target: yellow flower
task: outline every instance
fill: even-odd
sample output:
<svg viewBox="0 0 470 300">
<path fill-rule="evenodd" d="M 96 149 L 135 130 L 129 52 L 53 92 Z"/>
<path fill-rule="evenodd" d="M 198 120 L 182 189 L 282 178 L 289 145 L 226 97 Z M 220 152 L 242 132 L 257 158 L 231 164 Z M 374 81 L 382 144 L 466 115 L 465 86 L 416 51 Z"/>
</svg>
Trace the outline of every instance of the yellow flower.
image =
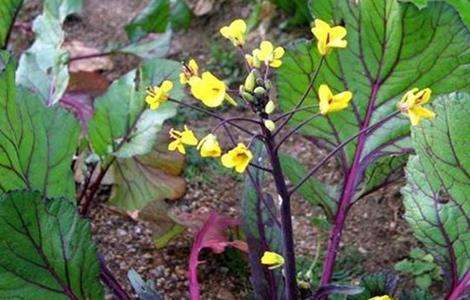
<svg viewBox="0 0 470 300">
<path fill-rule="evenodd" d="M 223 165 L 228 168 L 234 168 L 239 173 L 243 173 L 249 164 L 253 157 L 251 151 L 242 143 L 238 143 L 238 145 L 234 148 L 222 156 L 221 161 Z"/>
<path fill-rule="evenodd" d="M 226 38 L 230 40 L 233 44 L 235 46 L 241 46 L 245 43 L 246 23 L 241 19 L 237 19 L 232 22 L 229 26 L 225 26 L 220 29 L 220 33 Z"/>
<path fill-rule="evenodd" d="M 202 139 L 201 139 L 198 145 L 197 144 L 197 149 L 200 150 L 201 157 L 217 157 L 221 156 L 221 151 L 222 153 L 218 140 L 217 142 L 217 137 L 213 134 L 209 134 Z"/>
<path fill-rule="evenodd" d="M 258 49 L 253 50 L 253 57 L 255 57 L 260 61 L 264 62 L 265 64 L 270 66 L 274 68 L 276 68 L 280 67 L 282 63 L 281 59 L 285 52 L 283 48 L 281 47 L 274 48 L 271 42 L 267 41 L 262 41 L 260 44 L 260 48 Z"/>
<path fill-rule="evenodd" d="M 329 24 L 319 19 L 315 19 L 315 27 L 311 29 L 312 32 L 317 39 L 318 40 L 317 47 L 321 55 L 325 55 L 328 54 L 331 48 L 345 48 L 347 45 L 347 41 L 342 39 L 347 35 L 346 27 L 338 26 L 330 27 Z"/>
<path fill-rule="evenodd" d="M 170 137 L 174 139 L 173 141 L 169 143 L 168 148 L 168 150 L 172 151 L 176 150 L 182 154 L 186 153 L 184 145 L 187 145 L 194 146 L 198 144 L 198 141 L 196 137 L 192 131 L 185 125 L 184 127 L 184 131 L 177 131 L 172 128 L 169 133 Z"/>
<path fill-rule="evenodd" d="M 170 81 L 166 80 L 165 79 L 160 86 L 150 87 L 147 90 L 147 96 L 145 97 L 145 101 L 150 105 L 150 109 L 154 110 L 156 109 L 163 103 L 168 99 L 168 94 L 171 90 L 173 87 L 173 83 Z"/>
<path fill-rule="evenodd" d="M 368 299 L 370 300 L 393 300 L 393 298 L 387 295 L 383 295 L 385 296 L 378 296 L 371 298 Z"/>
<path fill-rule="evenodd" d="M 188 63 L 188 64 L 183 65 L 183 69 L 182 73 L 179 74 L 179 79 L 181 84 L 184 85 L 188 83 L 190 78 L 195 76 L 196 77 L 200 76 L 199 75 L 199 68 L 197 63 L 194 59 L 190 59 Z"/>
<path fill-rule="evenodd" d="M 421 106 L 429 102 L 431 94 L 431 89 L 427 88 L 420 90 L 416 87 L 404 94 L 401 100 L 398 104 L 398 108 L 401 112 L 409 117 L 411 122 L 412 126 L 418 125 L 421 119 L 424 118 L 431 119 L 435 117 L 435 113 L 432 111 Z"/>
<path fill-rule="evenodd" d="M 206 106 L 211 107 L 216 107 L 221 105 L 224 100 L 226 100 L 233 105 L 237 105 L 235 101 L 226 93 L 226 86 L 224 82 L 215 77 L 212 73 L 208 72 L 204 72 L 201 77 L 191 77 L 189 81 L 189 85 L 191 86 L 191 92 L 193 96 L 197 99 L 202 101 Z"/>
<path fill-rule="evenodd" d="M 274 252 L 265 251 L 261 259 L 261 264 L 268 265 L 270 270 L 281 266 L 284 264 L 284 258 L 280 255 Z"/>
<path fill-rule="evenodd" d="M 352 98 L 352 93 L 349 91 L 345 91 L 338 94 L 334 95 L 330 89 L 326 84 L 322 84 L 319 88 L 319 103 L 320 113 L 324 115 L 328 113 L 342 110 L 347 107 L 349 103 Z"/>
</svg>

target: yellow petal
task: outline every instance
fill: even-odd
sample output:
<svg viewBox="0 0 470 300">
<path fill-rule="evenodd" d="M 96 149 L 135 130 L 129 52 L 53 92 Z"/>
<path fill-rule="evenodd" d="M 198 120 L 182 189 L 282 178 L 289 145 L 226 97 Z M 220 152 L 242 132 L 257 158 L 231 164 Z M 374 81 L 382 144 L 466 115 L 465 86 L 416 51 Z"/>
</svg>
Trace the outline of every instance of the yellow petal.
<svg viewBox="0 0 470 300">
<path fill-rule="evenodd" d="M 233 158 L 233 155 L 229 152 L 223 155 L 222 154 L 221 161 L 223 166 L 227 168 L 233 168 L 235 165 Z"/>
<path fill-rule="evenodd" d="M 393 298 L 387 295 L 382 295 L 384 296 L 378 296 L 371 298 L 367 299 L 370 300 L 393 300 Z"/>
<path fill-rule="evenodd" d="M 184 130 L 181 134 L 181 142 L 187 145 L 189 145 L 194 146 L 198 144 L 198 141 L 196 137 L 193 132 L 194 131 L 189 130 L 189 129 L 185 124 L 184 129 Z"/>
<path fill-rule="evenodd" d="M 282 61 L 278 59 L 276 59 L 272 61 L 269 65 L 274 68 L 277 68 L 281 66 L 282 65 Z"/>
<path fill-rule="evenodd" d="M 344 38 L 346 36 L 347 32 L 345 28 L 341 26 L 334 26 L 336 27 L 332 27 L 329 32 L 330 38 L 330 40 L 340 40 Z"/>
<path fill-rule="evenodd" d="M 184 85 L 188 83 L 188 80 L 185 74 L 184 73 L 180 73 L 179 76 L 179 80 L 182 85 Z"/>
<path fill-rule="evenodd" d="M 166 80 L 161 84 L 161 88 L 163 92 L 168 93 L 173 87 L 173 83 L 171 81 L 167 80 Z"/>
<path fill-rule="evenodd" d="M 190 59 L 188 63 L 188 66 L 190 70 L 193 74 L 197 76 L 198 74 L 199 68 L 197 63 L 194 59 Z"/>
<path fill-rule="evenodd" d="M 220 29 L 220 31 L 221 35 L 225 37 L 226 38 L 231 38 L 231 32 L 229 27 L 227 26 L 225 26 Z"/>
<path fill-rule="evenodd" d="M 285 262 L 283 257 L 275 252 L 265 251 L 261 259 L 261 263 L 265 265 L 274 266 L 278 267 L 279 266 L 283 265 L 284 263 Z"/>
<path fill-rule="evenodd" d="M 329 47 L 342 48 L 346 48 L 347 46 L 347 41 L 345 40 L 330 40 L 332 41 L 328 42 L 327 46 Z"/>
<path fill-rule="evenodd" d="M 411 111 L 415 114 L 423 118 L 426 118 L 431 119 L 435 117 L 435 113 L 434 112 L 430 110 L 420 106 L 417 106 L 409 110 Z"/>
<path fill-rule="evenodd" d="M 326 40 L 328 36 L 328 31 L 329 33 L 331 26 L 330 28 L 329 24 L 317 18 L 314 22 L 315 26 L 311 30 L 315 37 L 319 40 Z"/>
<path fill-rule="evenodd" d="M 232 26 L 232 29 L 239 32 L 244 33 L 246 32 L 246 24 L 244 20 L 240 19 L 235 19 L 230 25 L 231 28 Z"/>
<path fill-rule="evenodd" d="M 284 48 L 280 47 L 276 47 L 278 48 L 274 49 L 273 54 L 275 59 L 279 59 L 282 58 L 285 53 L 285 52 Z"/>
<path fill-rule="evenodd" d="M 412 126 L 415 126 L 419 124 L 421 118 L 420 115 L 416 114 L 413 109 L 408 111 L 408 116 L 410 120 Z"/>
<path fill-rule="evenodd" d="M 261 52 L 266 53 L 271 53 L 273 50 L 273 46 L 271 42 L 267 41 L 262 41 L 260 44 L 260 48 Z"/>
<path fill-rule="evenodd" d="M 318 93 L 319 99 L 319 103 L 320 113 L 322 114 L 326 114 L 329 110 L 330 103 L 329 103 L 333 95 L 330 89 L 326 84 L 321 84 L 323 85 L 320 85 Z"/>
<path fill-rule="evenodd" d="M 419 104 L 427 104 L 425 103 L 429 102 L 431 94 L 431 89 L 427 88 L 424 89 L 419 92 L 419 96 L 420 97 L 416 96 L 421 99 L 419 99 Z"/>
</svg>

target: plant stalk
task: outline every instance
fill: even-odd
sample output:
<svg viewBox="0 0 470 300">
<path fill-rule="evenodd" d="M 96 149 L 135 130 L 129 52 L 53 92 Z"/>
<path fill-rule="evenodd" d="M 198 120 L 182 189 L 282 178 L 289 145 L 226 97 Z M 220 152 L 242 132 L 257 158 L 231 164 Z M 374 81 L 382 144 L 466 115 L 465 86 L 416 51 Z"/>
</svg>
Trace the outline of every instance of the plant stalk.
<svg viewBox="0 0 470 300">
<path fill-rule="evenodd" d="M 283 253 L 285 261 L 285 283 L 286 291 L 285 300 L 293 300 L 297 298 L 296 291 L 297 291 L 295 257 L 295 251 L 294 247 L 292 223 L 290 203 L 290 197 L 284 177 L 274 139 L 268 129 L 262 126 L 266 136 L 266 146 L 271 165 L 273 177 L 274 179 L 277 191 L 281 199 L 281 206 L 280 210 L 281 220 L 281 226 L 283 245 Z"/>
<path fill-rule="evenodd" d="M 109 287 L 118 300 L 130 300 L 132 299 L 125 290 L 120 284 L 109 269 L 107 267 L 104 262 L 104 260 L 100 258 L 99 260 L 100 262 L 100 269 L 101 267 L 100 277 L 104 284 Z"/>
<path fill-rule="evenodd" d="M 462 296 L 467 288 L 470 288 L 470 269 L 468 269 L 465 273 L 462 279 L 450 292 L 446 297 L 445 299 L 448 300 L 458 300 L 460 296 Z"/>
<path fill-rule="evenodd" d="M 324 260 L 323 269 L 320 286 L 326 285 L 330 283 L 333 273 L 337 255 L 339 251 L 339 246 L 348 210 L 351 202 L 355 194 L 355 191 L 357 184 L 361 179 L 362 175 L 360 171 L 362 154 L 367 139 L 369 124 L 372 117 L 372 114 L 377 94 L 381 84 L 377 81 L 373 86 L 365 118 L 358 136 L 358 141 L 353 162 L 349 170 L 334 220 L 334 225 L 330 232 L 326 256 Z M 394 113 L 370 127 L 375 127 L 374 125 L 378 124 L 377 127 L 384 123 L 383 120 L 387 120 L 398 113 Z"/>
</svg>

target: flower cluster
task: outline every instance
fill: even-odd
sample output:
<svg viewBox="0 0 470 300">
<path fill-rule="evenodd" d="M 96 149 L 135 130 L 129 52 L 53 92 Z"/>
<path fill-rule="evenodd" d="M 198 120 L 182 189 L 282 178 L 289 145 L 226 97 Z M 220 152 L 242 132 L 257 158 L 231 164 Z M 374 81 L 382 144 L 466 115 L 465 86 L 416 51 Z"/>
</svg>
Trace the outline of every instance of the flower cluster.
<svg viewBox="0 0 470 300">
<path fill-rule="evenodd" d="M 257 48 L 248 53 L 245 52 L 247 37 L 247 26 L 243 20 L 237 19 L 227 26 L 221 28 L 219 33 L 243 52 L 249 73 L 244 82 L 238 89 L 238 96 L 260 119 L 256 122 L 264 128 L 264 134 L 274 133 L 277 119 L 270 116 L 275 112 L 276 106 L 270 95 L 272 85 L 269 79 L 270 69 L 281 67 L 285 51 L 283 47 L 275 47 L 269 40 L 262 41 Z M 169 134 L 172 140 L 168 147 L 169 151 L 177 151 L 185 155 L 187 146 L 195 146 L 202 157 L 220 158 L 222 165 L 231 168 L 240 173 L 244 172 L 254 157 L 246 144 L 233 142 L 234 146 L 224 154 L 218 140 L 214 130 L 199 141 L 195 134 L 185 125 L 183 131 L 171 129 Z M 237 105 L 226 84 L 209 71 L 201 71 L 199 65 L 194 59 L 190 59 L 182 68 L 179 78 L 180 83 L 188 88 L 193 97 L 201 102 L 206 108 L 218 108 L 226 102 L 233 105 Z M 342 26 L 332 26 L 317 18 L 311 31 L 317 40 L 317 50 L 321 57 L 319 67 L 334 48 L 344 48 L 348 45 L 345 39 L 347 33 L 346 28 Z M 431 91 L 427 89 L 419 90 L 415 88 L 406 93 L 398 105 L 399 110 L 410 118 L 412 125 L 417 125 L 422 118 L 433 118 L 435 113 L 421 106 L 429 102 Z M 318 100 L 319 114 L 325 115 L 346 109 L 353 98 L 352 91 L 340 91 L 335 94 L 327 84 L 321 83 L 318 89 Z M 165 80 L 158 86 L 148 88 L 145 100 L 149 105 L 151 109 L 156 109 L 163 103 L 169 99 L 169 94 L 173 87 L 172 81 Z"/>
</svg>

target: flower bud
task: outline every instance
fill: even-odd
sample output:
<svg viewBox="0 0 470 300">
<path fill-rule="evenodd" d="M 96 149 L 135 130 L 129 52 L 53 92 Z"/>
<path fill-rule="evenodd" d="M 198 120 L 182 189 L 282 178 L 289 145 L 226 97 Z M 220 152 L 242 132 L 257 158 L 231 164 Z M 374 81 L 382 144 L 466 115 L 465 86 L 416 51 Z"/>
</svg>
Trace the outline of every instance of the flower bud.
<svg viewBox="0 0 470 300">
<path fill-rule="evenodd" d="M 254 99 L 253 95 L 250 94 L 250 93 L 243 91 L 241 94 L 242 97 L 246 100 L 252 102 Z"/>
<path fill-rule="evenodd" d="M 265 87 L 268 91 L 269 90 L 272 88 L 272 84 L 270 80 L 266 79 L 264 85 L 265 83 Z"/>
<path fill-rule="evenodd" d="M 261 96 L 265 94 L 266 92 L 266 90 L 262 87 L 259 86 L 254 89 L 254 93 L 259 96 Z"/>
<path fill-rule="evenodd" d="M 244 83 L 244 87 L 245 91 L 252 92 L 255 86 L 255 82 L 256 78 L 255 79 L 255 74 L 252 70 L 246 78 Z"/>
<path fill-rule="evenodd" d="M 275 109 L 275 105 L 273 101 L 272 100 L 268 101 L 268 102 L 265 107 L 265 111 L 268 115 L 269 114 L 273 113 Z"/>
<path fill-rule="evenodd" d="M 264 119 L 266 120 L 263 120 L 264 125 L 268 130 L 272 132 L 273 131 L 274 131 L 276 127 L 274 122 L 273 121 L 269 119 Z"/>
</svg>

